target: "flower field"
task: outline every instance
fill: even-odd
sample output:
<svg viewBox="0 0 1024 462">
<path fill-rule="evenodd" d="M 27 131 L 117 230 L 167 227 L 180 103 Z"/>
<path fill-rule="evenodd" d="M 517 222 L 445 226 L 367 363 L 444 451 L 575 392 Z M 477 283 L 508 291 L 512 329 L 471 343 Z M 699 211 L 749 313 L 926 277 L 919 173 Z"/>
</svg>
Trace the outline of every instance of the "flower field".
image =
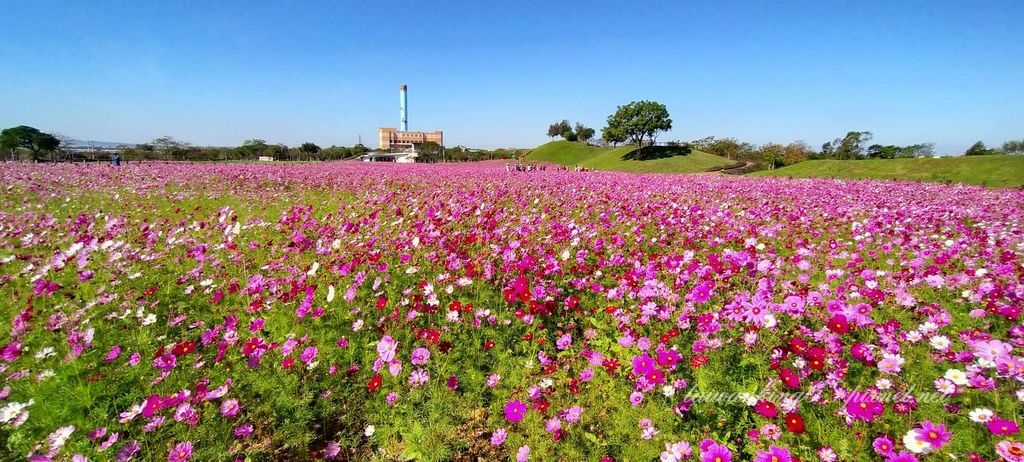
<svg viewBox="0 0 1024 462">
<path fill-rule="evenodd" d="M 506 173 L 502 165 L 374 165 L 340 163 L 288 165 L 136 164 L 125 166 L 3 164 L 0 175 L 0 460 L 81 460 L 610 461 L 1024 461 L 1024 440 L 1019 433 L 1024 386 L 1024 191 L 873 181 L 800 180 L 557 172 Z"/>
</svg>

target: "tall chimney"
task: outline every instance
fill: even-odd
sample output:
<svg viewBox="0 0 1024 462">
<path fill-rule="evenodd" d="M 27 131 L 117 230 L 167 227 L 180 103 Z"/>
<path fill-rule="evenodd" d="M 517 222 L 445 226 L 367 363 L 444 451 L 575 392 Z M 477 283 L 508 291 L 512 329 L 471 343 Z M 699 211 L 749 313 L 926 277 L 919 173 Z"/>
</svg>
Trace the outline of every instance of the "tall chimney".
<svg viewBox="0 0 1024 462">
<path fill-rule="evenodd" d="M 407 85 L 403 84 L 400 87 L 400 131 L 408 131 L 407 106 Z"/>
</svg>

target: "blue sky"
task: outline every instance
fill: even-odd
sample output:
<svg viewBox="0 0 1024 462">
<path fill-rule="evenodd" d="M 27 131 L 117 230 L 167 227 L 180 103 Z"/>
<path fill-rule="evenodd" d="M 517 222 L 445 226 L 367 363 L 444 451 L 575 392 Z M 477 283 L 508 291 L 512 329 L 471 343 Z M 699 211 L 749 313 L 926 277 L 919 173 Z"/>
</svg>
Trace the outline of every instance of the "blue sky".
<svg viewBox="0 0 1024 462">
<path fill-rule="evenodd" d="M 166 134 L 198 145 L 234 145 L 253 137 L 294 145 L 310 140 L 324 146 L 375 143 L 376 127 L 398 125 L 398 85 L 409 84 L 410 130 L 444 129 L 448 145 L 531 147 L 544 141 L 547 125 L 564 118 L 599 128 L 618 105 L 649 98 L 667 104 L 676 128 L 660 140 L 731 136 L 755 143 L 804 140 L 815 147 L 850 130 L 871 130 L 880 144 L 935 143 L 941 153 L 958 153 L 978 139 L 992 146 L 1024 135 L 1024 1 L 748 2 L 407 2 L 99 2 L 19 0 L 4 5 L 0 26 L 0 127 L 25 124 L 83 139 L 140 143 Z"/>
</svg>

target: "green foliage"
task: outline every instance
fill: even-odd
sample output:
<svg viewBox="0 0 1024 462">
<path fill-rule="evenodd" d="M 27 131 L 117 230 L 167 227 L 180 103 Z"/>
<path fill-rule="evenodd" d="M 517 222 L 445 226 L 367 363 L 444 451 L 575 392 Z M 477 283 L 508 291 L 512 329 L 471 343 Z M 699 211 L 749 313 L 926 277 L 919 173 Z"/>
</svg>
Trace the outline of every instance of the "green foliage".
<svg viewBox="0 0 1024 462">
<path fill-rule="evenodd" d="M 965 151 L 964 156 L 976 156 L 989 155 L 1002 154 L 998 151 L 993 149 L 988 149 L 982 141 L 978 141 Z"/>
<path fill-rule="evenodd" d="M 873 135 L 870 131 L 849 131 L 844 138 L 838 138 L 833 141 L 825 143 L 822 147 L 821 154 L 823 158 L 831 158 L 841 160 L 853 160 L 862 158 L 865 154 L 866 149 L 865 145 L 872 139 Z"/>
<path fill-rule="evenodd" d="M 672 120 L 665 105 L 654 101 L 643 100 L 629 103 L 623 106 L 619 106 L 615 113 L 609 116 L 607 120 L 607 126 L 611 129 L 613 134 L 621 133 L 639 148 L 645 139 L 654 144 L 658 133 L 672 129 Z"/>
<path fill-rule="evenodd" d="M 1004 143 L 1001 148 L 1002 151 L 1008 154 L 1024 154 L 1024 140 L 1012 140 Z"/>
<path fill-rule="evenodd" d="M 549 162 L 572 167 L 579 165 L 591 170 L 606 171 L 665 173 L 703 172 L 714 167 L 725 166 L 731 164 L 729 160 L 703 152 L 692 150 L 687 147 L 657 147 L 655 156 L 645 156 L 632 145 L 613 148 L 591 146 L 565 141 L 554 141 L 537 147 L 526 156 L 526 161 Z"/>
<path fill-rule="evenodd" d="M 978 184 L 993 187 L 1018 187 L 1024 185 L 1024 158 L 1016 156 L 974 156 L 970 157 L 952 157 L 897 159 L 882 159 L 853 162 L 833 160 L 813 160 L 767 172 L 755 172 L 754 176 L 763 175 L 805 178 L 814 177 L 841 178 L 888 179 L 933 182 Z"/>
<path fill-rule="evenodd" d="M 571 131 L 572 127 L 568 120 L 563 120 L 550 125 L 547 132 L 547 136 L 552 138 L 562 136 L 567 131 Z"/>
<path fill-rule="evenodd" d="M 595 130 L 593 128 L 587 127 L 581 123 L 577 122 L 574 129 L 574 134 L 577 139 L 585 144 L 588 144 L 595 134 Z"/>
<path fill-rule="evenodd" d="M 47 153 L 54 153 L 56 149 L 60 146 L 61 142 L 58 138 L 51 134 L 40 131 L 33 127 L 23 125 L 4 129 L 0 134 L 0 148 L 8 152 L 13 160 L 17 157 L 17 149 L 25 149 L 29 151 L 33 160 L 42 160 L 42 154 Z"/>
</svg>

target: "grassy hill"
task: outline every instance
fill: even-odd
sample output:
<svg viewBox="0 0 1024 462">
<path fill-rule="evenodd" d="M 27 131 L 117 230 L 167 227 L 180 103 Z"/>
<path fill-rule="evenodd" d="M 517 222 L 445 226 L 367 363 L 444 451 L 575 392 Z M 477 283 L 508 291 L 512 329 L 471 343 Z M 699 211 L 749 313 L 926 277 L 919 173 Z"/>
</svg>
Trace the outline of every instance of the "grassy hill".
<svg viewBox="0 0 1024 462">
<path fill-rule="evenodd" d="M 817 160 L 803 162 L 775 170 L 754 172 L 749 176 L 778 176 L 803 178 L 816 177 L 865 179 L 894 179 L 912 181 L 981 184 L 992 187 L 1018 187 L 1024 185 L 1024 156 L 973 156 L 968 157 L 917 158 L 911 159 L 882 159 L 853 161 Z"/>
<path fill-rule="evenodd" d="M 646 147 L 639 150 L 633 146 L 610 148 L 587 146 L 580 143 L 564 141 L 553 141 L 537 147 L 526 156 L 526 161 L 549 162 L 570 166 L 581 165 L 589 169 L 601 171 L 616 171 L 646 173 L 685 173 L 704 172 L 710 168 L 730 165 L 735 163 L 725 158 L 681 147 L 670 147 L 660 146 Z"/>
</svg>

